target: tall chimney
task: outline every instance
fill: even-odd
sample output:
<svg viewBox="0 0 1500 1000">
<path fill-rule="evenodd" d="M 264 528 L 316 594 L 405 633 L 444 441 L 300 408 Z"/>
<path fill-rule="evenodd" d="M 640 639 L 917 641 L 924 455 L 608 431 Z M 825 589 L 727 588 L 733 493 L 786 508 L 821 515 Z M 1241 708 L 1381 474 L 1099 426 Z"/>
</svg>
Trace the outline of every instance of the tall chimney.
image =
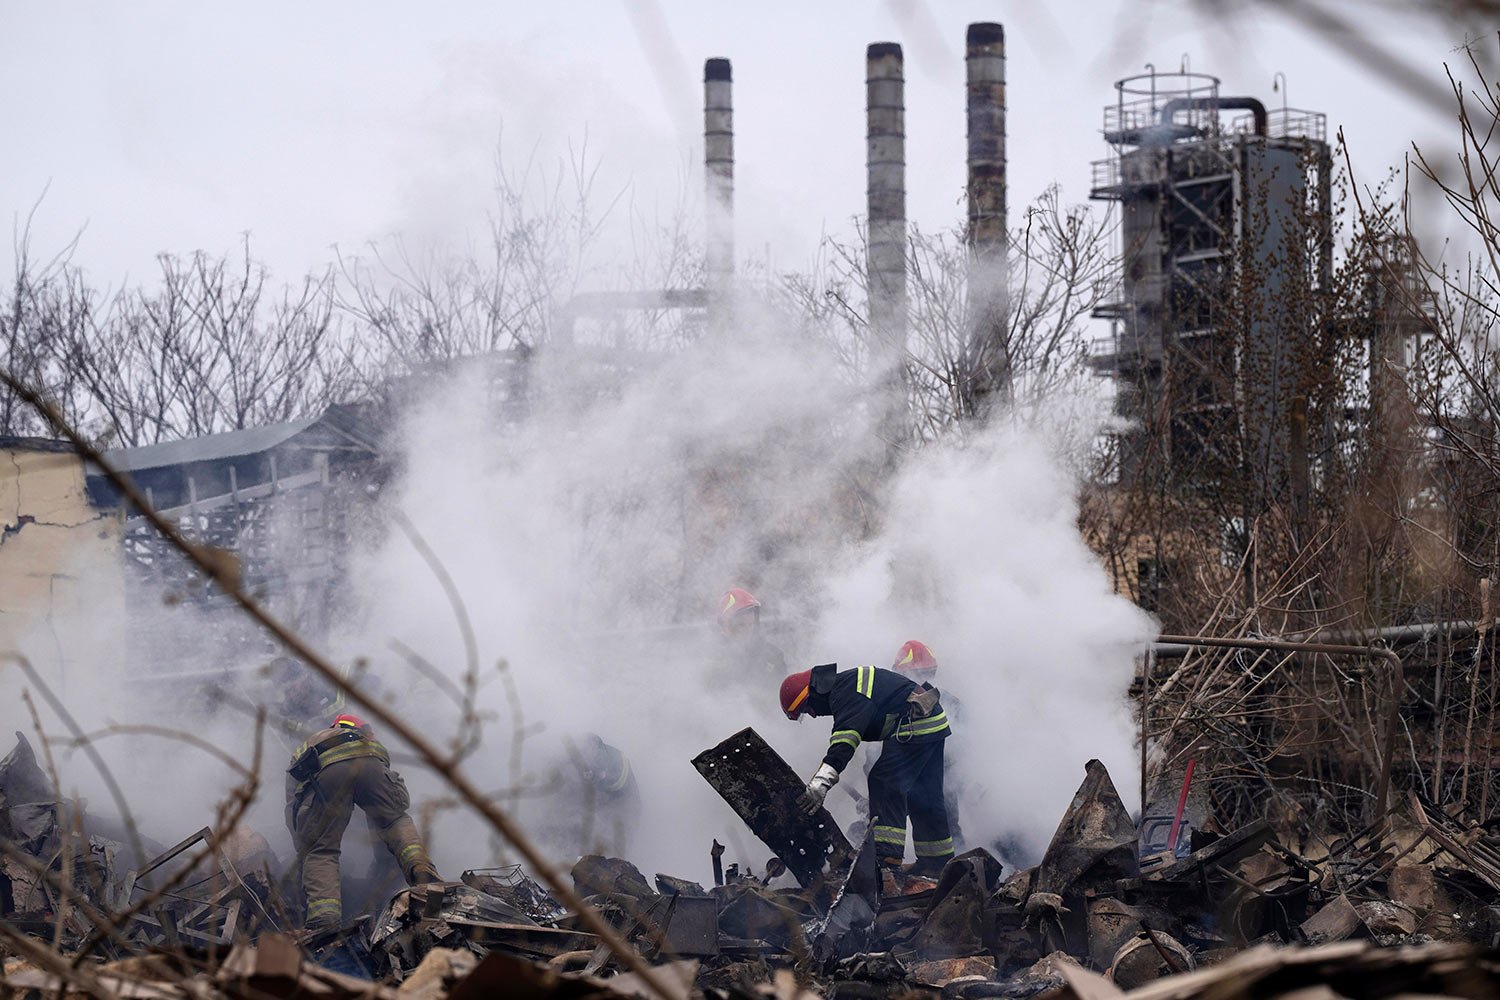
<svg viewBox="0 0 1500 1000">
<path fill-rule="evenodd" d="M 869 322 L 877 339 L 874 353 L 877 367 L 895 368 L 900 362 L 906 335 L 906 286 L 905 255 L 906 233 L 904 98 L 903 56 L 900 44 L 878 42 L 867 47 L 867 177 L 868 223 L 867 278 L 869 289 Z"/>
<path fill-rule="evenodd" d="M 716 305 L 722 305 L 729 292 L 734 273 L 733 176 L 732 75 L 730 60 L 723 58 L 709 58 L 704 64 L 704 126 L 706 193 L 706 235 L 705 264 L 708 289 Z"/>
<path fill-rule="evenodd" d="M 967 371 L 971 390 L 964 394 L 970 415 L 983 416 L 997 400 L 1007 400 L 1011 391 L 1012 365 L 1007 335 L 1008 315 L 1007 256 L 1008 248 L 1005 133 L 1005 83 L 1004 30 L 1000 23 L 970 23 L 966 37 L 968 168 L 968 236 L 970 259 L 968 288 L 971 322 Z"/>
</svg>

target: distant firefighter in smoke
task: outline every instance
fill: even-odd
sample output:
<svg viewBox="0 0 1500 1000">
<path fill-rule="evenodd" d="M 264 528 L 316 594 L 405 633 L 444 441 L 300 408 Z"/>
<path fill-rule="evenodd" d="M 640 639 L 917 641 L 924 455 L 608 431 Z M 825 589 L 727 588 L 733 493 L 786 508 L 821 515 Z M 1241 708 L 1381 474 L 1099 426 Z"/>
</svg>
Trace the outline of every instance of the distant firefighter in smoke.
<svg viewBox="0 0 1500 1000">
<path fill-rule="evenodd" d="M 826 664 L 785 677 L 780 688 L 780 706 L 789 719 L 832 716 L 833 722 L 829 748 L 799 803 L 809 812 L 816 812 L 862 742 L 881 741 L 885 748 L 868 777 L 870 820 L 881 866 L 899 871 L 904 858 L 908 815 L 911 823 L 917 862 L 913 871 L 919 874 L 936 874 L 955 855 L 944 798 L 944 744 L 951 730 L 936 689 L 922 686 L 894 671 L 867 665 L 839 672 L 836 665 Z"/>
<path fill-rule="evenodd" d="M 343 691 L 335 687 L 298 660 L 285 656 L 278 656 L 269 663 L 267 670 L 274 695 L 273 712 L 280 718 L 282 727 L 289 736 L 288 746 L 323 727 L 324 720 L 343 711 L 345 704 Z"/>
<path fill-rule="evenodd" d="M 939 663 L 930 647 L 918 640 L 909 640 L 899 649 L 891 669 L 907 677 L 922 688 L 934 690 Z M 952 754 L 944 753 L 944 798 L 951 836 L 957 850 L 964 842 L 959 819 L 958 804 L 960 791 L 952 765 Z M 950 692 L 943 695 L 946 714 L 951 725 L 961 721 L 961 706 Z"/>
<path fill-rule="evenodd" d="M 302 883 L 306 899 L 306 926 L 310 929 L 338 928 L 342 920 L 341 885 L 339 865 L 343 837 L 355 807 L 359 807 L 398 863 L 409 886 L 441 880 L 409 814 L 410 798 L 403 779 L 391 768 L 389 754 L 363 721 L 347 713 L 336 718 L 331 726 L 316 733 L 295 751 L 286 775 L 286 819 L 302 864 Z"/>
<path fill-rule="evenodd" d="M 595 734 L 589 733 L 585 738 L 582 754 L 584 763 L 583 778 L 590 785 L 596 828 L 613 835 L 616 854 L 627 854 L 641 815 L 641 799 L 638 785 L 628 759 L 624 753 Z"/>
<path fill-rule="evenodd" d="M 907 640 L 898 651 L 890 669 L 910 679 L 922 689 L 934 689 L 938 666 L 936 656 L 928 645 L 918 640 Z M 952 748 L 944 746 L 944 802 L 955 851 L 963 850 L 965 843 L 959 819 L 960 779 L 955 772 Z M 959 723 L 961 718 L 961 706 L 951 692 L 942 692 L 941 697 L 950 725 Z M 868 825 L 868 800 L 851 791 L 861 808 L 862 818 L 851 830 L 851 838 L 861 838 Z M 863 769 L 867 777 L 879 759 L 867 758 Z"/>
<path fill-rule="evenodd" d="M 729 657 L 737 673 L 742 672 L 752 676 L 756 673 L 785 674 L 787 667 L 783 651 L 764 637 L 760 624 L 761 603 L 753 594 L 736 586 L 726 591 L 720 600 L 717 621 L 729 649 Z"/>
</svg>

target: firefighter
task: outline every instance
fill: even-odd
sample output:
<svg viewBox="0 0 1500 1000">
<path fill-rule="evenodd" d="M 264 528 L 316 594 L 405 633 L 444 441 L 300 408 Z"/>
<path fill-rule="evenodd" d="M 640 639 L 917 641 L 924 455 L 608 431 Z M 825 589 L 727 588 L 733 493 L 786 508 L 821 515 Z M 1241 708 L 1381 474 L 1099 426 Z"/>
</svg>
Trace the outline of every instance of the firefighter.
<svg viewBox="0 0 1500 1000">
<path fill-rule="evenodd" d="M 912 871 L 921 874 L 938 873 L 954 853 L 944 799 L 943 777 L 944 743 L 952 731 L 935 689 L 921 687 L 895 671 L 869 666 L 840 671 L 829 663 L 785 677 L 780 688 L 780 706 L 788 718 L 831 716 L 833 721 L 829 749 L 799 802 L 808 812 L 816 812 L 862 742 L 883 741 L 884 751 L 868 776 L 870 820 L 880 865 L 898 872 L 904 859 L 907 821 L 910 816 L 917 862 Z"/>
<path fill-rule="evenodd" d="M 339 865 L 342 840 L 355 806 L 361 808 L 374 831 L 396 859 L 409 886 L 441 880 L 408 813 L 410 798 L 403 780 L 391 767 L 389 755 L 365 723 L 353 715 L 338 715 L 331 726 L 316 733 L 298 748 L 288 769 L 286 819 L 302 864 L 302 883 L 306 900 L 306 927 L 315 931 L 339 927 L 342 921 L 341 888 Z"/>
<path fill-rule="evenodd" d="M 741 588 L 735 587 L 725 592 L 720 601 L 717 619 L 719 628 L 730 648 L 736 671 L 786 674 L 787 667 L 785 655 L 780 649 L 765 638 L 760 626 L 761 602 L 751 593 Z"/>
<path fill-rule="evenodd" d="M 322 728 L 328 718 L 343 711 L 344 701 L 342 690 L 335 688 L 299 661 L 287 656 L 279 656 L 270 662 L 268 669 L 277 704 L 274 709 L 289 737 L 288 745 L 294 745 Z"/>
<path fill-rule="evenodd" d="M 903 674 L 920 686 L 931 687 L 937 673 L 938 663 L 930 647 L 917 640 L 907 640 L 899 650 L 891 669 Z"/>
<path fill-rule="evenodd" d="M 929 646 L 917 640 L 909 640 L 899 649 L 891 669 L 904 675 L 923 688 L 933 689 L 939 663 Z M 964 842 L 959 818 L 958 803 L 960 790 L 959 783 L 952 769 L 953 755 L 945 753 L 944 772 L 945 807 L 949 821 L 950 833 L 957 850 Z M 950 691 L 942 695 L 947 716 L 951 724 L 961 723 L 961 706 Z"/>
<path fill-rule="evenodd" d="M 582 755 L 584 760 L 583 778 L 591 784 L 593 795 L 592 801 L 602 825 L 615 835 L 614 854 L 627 856 L 640 817 L 641 803 L 639 788 L 628 759 L 624 753 L 595 734 L 589 733 L 585 737 Z"/>
</svg>

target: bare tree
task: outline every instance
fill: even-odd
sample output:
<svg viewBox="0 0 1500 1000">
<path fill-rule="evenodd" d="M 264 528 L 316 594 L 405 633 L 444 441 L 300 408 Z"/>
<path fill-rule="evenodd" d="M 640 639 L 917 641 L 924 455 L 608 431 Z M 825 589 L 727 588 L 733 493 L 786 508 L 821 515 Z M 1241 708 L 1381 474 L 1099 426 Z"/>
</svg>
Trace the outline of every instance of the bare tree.
<svg viewBox="0 0 1500 1000">
<path fill-rule="evenodd" d="M 578 289 L 590 272 L 590 254 L 623 191 L 606 198 L 602 207 L 597 187 L 600 163 L 583 144 L 567 160 L 550 169 L 538 164 L 535 153 L 517 170 L 510 170 L 498 153 L 496 191 L 485 244 L 458 255 L 433 247 L 414 247 L 398 235 L 383 244 L 370 243 L 366 256 L 338 254 L 337 304 L 360 328 L 369 375 L 388 367 L 402 369 L 510 349 L 528 351 L 543 342 L 553 328 L 557 311 Z"/>
<path fill-rule="evenodd" d="M 31 229 L 37 206 L 33 207 L 24 224 L 18 228 L 13 243 L 15 265 L 7 299 L 0 301 L 0 347 L 3 351 L 3 364 L 33 385 L 40 387 L 70 419 L 78 420 L 85 409 L 78 374 L 65 360 L 66 346 L 87 330 L 100 295 L 86 285 L 70 261 L 77 242 L 76 238 L 54 255 L 40 260 L 33 252 Z M 10 393 L 0 393 L 0 434 L 33 435 L 46 432 L 46 424 Z"/>
<path fill-rule="evenodd" d="M 136 445 L 273 423 L 312 413 L 347 397 L 357 380 L 333 313 L 331 274 L 306 276 L 298 286 L 273 290 L 267 268 L 253 259 L 247 238 L 236 256 L 216 257 L 200 251 L 185 259 L 161 255 L 161 285 L 122 291 L 66 341 L 67 365 L 89 397 L 89 416 L 109 426 L 124 444 Z"/>
<path fill-rule="evenodd" d="M 1435 443 L 1451 455 L 1485 469 L 1492 475 L 1500 470 L 1500 456 L 1495 447 L 1496 428 L 1500 426 L 1500 244 L 1500 194 L 1495 187 L 1500 165 L 1500 80 L 1488 75 L 1474 45 L 1467 50 L 1472 76 L 1468 83 L 1450 75 L 1459 131 L 1454 163 L 1444 163 L 1413 147 L 1418 173 L 1440 194 L 1458 228 L 1457 245 L 1468 249 L 1463 260 L 1456 264 L 1426 256 L 1406 228 L 1401 232 L 1413 255 L 1413 282 L 1403 289 L 1405 307 L 1430 317 L 1427 336 L 1416 348 L 1411 383 L 1416 405 L 1439 432 Z"/>
</svg>

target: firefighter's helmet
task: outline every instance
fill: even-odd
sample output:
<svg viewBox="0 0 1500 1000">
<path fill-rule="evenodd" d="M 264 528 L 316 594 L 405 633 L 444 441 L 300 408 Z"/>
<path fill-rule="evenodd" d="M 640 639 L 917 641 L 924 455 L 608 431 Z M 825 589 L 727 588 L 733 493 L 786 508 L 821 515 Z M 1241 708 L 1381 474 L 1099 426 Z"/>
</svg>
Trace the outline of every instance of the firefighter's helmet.
<svg viewBox="0 0 1500 1000">
<path fill-rule="evenodd" d="M 368 732 L 369 728 L 368 724 L 358 717 L 351 714 L 340 714 L 335 718 L 333 723 L 334 727 L 346 727 L 356 729 L 364 732 Z"/>
<path fill-rule="evenodd" d="M 736 587 L 727 590 L 720 600 L 717 618 L 721 628 L 728 628 L 731 622 L 737 619 L 742 615 L 754 611 L 757 615 L 761 604 L 755 596 L 746 590 Z"/>
<path fill-rule="evenodd" d="M 806 709 L 806 703 L 810 693 L 811 669 L 788 675 L 782 682 L 780 688 L 780 707 L 788 719 L 797 720 Z"/>
<path fill-rule="evenodd" d="M 930 648 L 922 642 L 915 640 L 908 640 L 900 649 L 891 669 L 910 677 L 921 680 L 929 678 L 937 671 L 938 663 Z"/>
</svg>

